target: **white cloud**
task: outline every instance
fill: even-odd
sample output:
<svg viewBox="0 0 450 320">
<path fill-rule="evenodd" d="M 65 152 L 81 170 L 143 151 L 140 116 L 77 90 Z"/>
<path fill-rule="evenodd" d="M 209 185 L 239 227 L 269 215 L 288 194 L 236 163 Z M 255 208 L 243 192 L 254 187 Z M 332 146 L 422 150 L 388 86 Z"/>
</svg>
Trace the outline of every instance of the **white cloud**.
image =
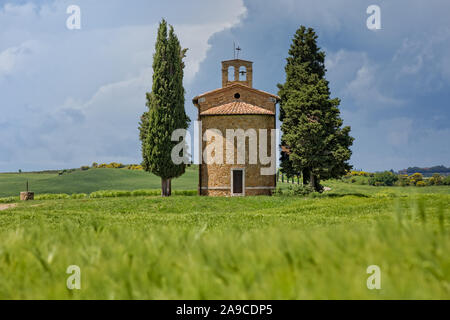
<svg viewBox="0 0 450 320">
<path fill-rule="evenodd" d="M 3 82 L 0 87 L 2 122 L 0 129 L 0 162 L 4 165 L 0 170 L 7 170 L 69 167 L 94 162 L 120 161 L 126 163 L 140 162 L 140 149 L 137 129 L 140 116 L 145 109 L 145 93 L 151 90 L 152 80 L 152 59 L 158 21 L 166 12 L 153 12 L 154 18 L 150 18 L 125 2 L 111 2 L 111 6 L 105 7 L 99 2 L 81 1 L 82 17 L 86 18 L 81 31 L 73 32 L 65 29 L 65 8 L 68 1 L 59 1 L 46 5 L 6 5 L 0 11 L 0 78 Z M 185 86 L 193 80 L 210 47 L 208 41 L 214 34 L 238 23 L 246 11 L 241 0 L 234 0 L 226 5 L 218 3 L 215 10 L 210 9 L 215 6 L 208 1 L 201 7 L 201 1 L 186 7 L 188 11 L 181 13 L 189 19 L 167 19 L 172 23 L 183 47 L 190 48 L 186 59 Z M 141 0 L 135 4 L 143 10 L 156 4 Z M 117 23 L 111 26 L 111 17 L 116 17 Z M 206 13 L 209 19 L 197 19 Z M 3 81 L 1 75 L 8 75 Z M 4 44 L 10 44 L 2 50 Z"/>
<path fill-rule="evenodd" d="M 393 107 L 402 105 L 404 103 L 402 100 L 390 97 L 380 91 L 377 79 L 377 68 L 366 63 L 357 71 L 355 79 L 348 83 L 346 90 L 346 93 L 350 95 L 355 101 L 358 107 L 365 108 Z"/>
<path fill-rule="evenodd" d="M 2 9 L 0 6 L 0 13 L 4 14 L 8 16 L 13 17 L 27 15 L 33 14 L 33 12 L 36 8 L 34 4 L 30 2 L 27 3 L 19 5 L 12 3 L 6 3 L 3 7 Z"/>
<path fill-rule="evenodd" d="M 405 102 L 401 99 L 389 95 L 383 86 L 385 83 L 385 74 L 383 74 L 383 68 L 371 60 L 366 52 L 341 50 L 335 52 L 331 52 L 327 55 L 326 64 L 328 71 L 327 75 L 332 87 L 336 90 L 336 94 L 347 101 L 351 101 L 354 106 L 360 111 L 364 109 L 370 110 L 402 106 Z"/>
<path fill-rule="evenodd" d="M 396 74 L 396 78 L 402 81 L 408 80 L 416 87 L 423 91 L 434 91 L 450 84 L 450 28 L 437 29 L 435 33 L 430 35 L 420 34 L 415 34 L 403 40 L 401 46 L 395 53 L 392 60 L 392 65 L 395 70 L 399 70 Z"/>
<path fill-rule="evenodd" d="M 23 62 L 27 55 L 31 54 L 33 49 L 36 45 L 36 41 L 27 41 L 18 46 L 8 48 L 1 52 L 0 53 L 0 77 L 3 76 L 12 74 L 15 68 Z"/>
</svg>

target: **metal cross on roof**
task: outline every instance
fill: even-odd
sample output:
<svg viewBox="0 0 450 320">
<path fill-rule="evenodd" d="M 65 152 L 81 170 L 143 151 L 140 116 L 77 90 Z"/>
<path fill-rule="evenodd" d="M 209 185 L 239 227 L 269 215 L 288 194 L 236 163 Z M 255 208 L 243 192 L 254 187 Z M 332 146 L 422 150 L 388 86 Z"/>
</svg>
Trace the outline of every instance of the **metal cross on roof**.
<svg viewBox="0 0 450 320">
<path fill-rule="evenodd" d="M 235 42 L 234 44 L 234 59 L 239 59 L 239 54 L 242 49 L 238 46 L 237 48 Z"/>
</svg>

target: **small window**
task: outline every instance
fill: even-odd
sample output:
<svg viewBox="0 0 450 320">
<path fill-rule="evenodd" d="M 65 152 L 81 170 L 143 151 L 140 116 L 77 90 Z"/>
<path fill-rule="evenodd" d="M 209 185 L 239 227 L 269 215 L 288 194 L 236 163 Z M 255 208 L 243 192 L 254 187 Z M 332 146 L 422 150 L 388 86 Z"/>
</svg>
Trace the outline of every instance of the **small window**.
<svg viewBox="0 0 450 320">
<path fill-rule="evenodd" d="M 237 80 L 235 78 L 235 68 L 233 66 L 229 66 L 231 67 L 228 67 L 228 81 L 233 81 Z"/>
<path fill-rule="evenodd" d="M 239 93 L 235 93 L 234 98 L 236 99 L 240 99 L 240 94 Z"/>
</svg>

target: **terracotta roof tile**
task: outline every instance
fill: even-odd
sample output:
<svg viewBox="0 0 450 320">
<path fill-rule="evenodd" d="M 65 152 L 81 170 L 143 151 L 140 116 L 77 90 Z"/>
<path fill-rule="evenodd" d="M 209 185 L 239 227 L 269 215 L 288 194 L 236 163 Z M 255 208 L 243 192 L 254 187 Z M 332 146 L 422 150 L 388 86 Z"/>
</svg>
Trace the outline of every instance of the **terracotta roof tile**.
<svg viewBox="0 0 450 320">
<path fill-rule="evenodd" d="M 275 114 L 271 111 L 248 103 L 237 101 L 225 104 L 215 107 L 209 109 L 205 111 L 200 113 L 200 115 L 221 115 L 236 114 L 240 115 L 247 114 L 254 114 L 271 115 Z"/>
</svg>

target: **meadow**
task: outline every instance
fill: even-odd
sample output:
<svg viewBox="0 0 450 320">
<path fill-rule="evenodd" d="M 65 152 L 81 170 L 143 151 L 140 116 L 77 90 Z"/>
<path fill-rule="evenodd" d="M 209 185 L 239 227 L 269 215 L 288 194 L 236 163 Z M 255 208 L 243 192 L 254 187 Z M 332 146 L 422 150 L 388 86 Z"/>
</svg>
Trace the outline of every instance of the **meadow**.
<svg viewBox="0 0 450 320">
<path fill-rule="evenodd" d="M 321 195 L 315 194 L 305 197 L 290 196 L 214 198 L 177 195 L 170 198 L 155 196 L 131 196 L 31 201 L 0 212 L 0 299 L 450 299 L 450 238 L 450 187 L 377 187 L 356 185 L 335 181 L 326 181 L 332 190 Z M 68 265 L 78 265 L 81 270 L 81 290 L 69 290 L 66 286 Z M 369 265 L 378 265 L 381 271 L 381 290 L 368 290 L 366 283 L 368 276 L 366 270 Z M 185 190 L 195 189 L 195 180 L 186 179 Z M 125 186 L 115 184 L 114 189 L 127 190 Z M 88 192 L 84 188 L 76 192 Z M 117 171 L 110 175 L 122 174 Z"/>
<path fill-rule="evenodd" d="M 159 178 L 149 173 L 142 171 L 123 169 L 114 169 L 100 168 L 83 171 L 79 170 L 61 175 L 57 172 L 15 173 L 0 173 L 0 197 L 17 196 L 21 191 L 25 191 L 26 187 L 26 182 L 29 181 L 30 190 L 40 194 L 54 193 L 59 194 L 64 193 L 68 194 L 79 193 L 91 193 L 100 190 L 119 189 L 130 191 L 140 189 L 157 189 L 161 187 L 161 182 Z M 198 179 L 197 170 L 194 168 L 187 168 L 186 173 L 178 179 L 174 179 L 173 184 L 173 188 L 177 190 L 196 189 L 196 182 Z"/>
</svg>

